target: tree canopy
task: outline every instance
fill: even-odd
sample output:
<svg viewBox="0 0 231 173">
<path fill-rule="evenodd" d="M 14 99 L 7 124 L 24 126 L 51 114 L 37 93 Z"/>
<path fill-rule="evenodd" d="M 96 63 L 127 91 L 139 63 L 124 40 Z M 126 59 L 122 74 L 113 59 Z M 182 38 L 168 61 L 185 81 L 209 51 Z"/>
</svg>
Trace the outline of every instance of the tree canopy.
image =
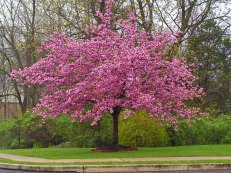
<svg viewBox="0 0 231 173">
<path fill-rule="evenodd" d="M 106 1 L 106 10 L 104 14 L 99 12 L 96 14 L 101 18 L 102 22 L 98 25 L 94 25 L 90 31 L 95 37 L 78 42 L 65 35 L 56 32 L 50 36 L 49 41 L 43 44 L 41 51 L 47 52 L 46 57 L 40 60 L 32 66 L 11 73 L 12 78 L 23 77 L 23 85 L 34 84 L 44 86 L 42 97 L 35 110 L 40 112 L 43 117 L 52 116 L 56 117 L 60 113 L 67 114 L 71 114 L 74 120 L 85 121 L 92 119 L 92 125 L 96 124 L 103 114 L 108 112 L 113 116 L 114 124 L 114 138 L 113 145 L 118 145 L 118 118 L 121 113 L 127 114 L 126 119 L 133 111 L 144 109 L 150 116 L 159 120 L 167 121 L 171 124 L 176 124 L 178 118 L 186 118 L 189 122 L 191 118 L 198 114 L 199 108 L 188 108 L 184 102 L 185 100 L 199 98 L 203 95 L 202 89 L 194 85 L 196 78 L 193 74 L 193 64 L 187 65 L 186 60 L 182 58 L 172 57 L 168 57 L 167 53 L 172 44 L 177 43 L 176 38 L 171 34 L 164 32 L 152 36 L 147 32 L 138 30 L 135 16 L 131 12 L 128 20 L 122 20 L 114 24 L 120 30 L 116 31 L 111 29 L 111 10 L 112 0 Z"/>
<path fill-rule="evenodd" d="M 44 56 L 45 53 L 37 52 L 37 48 L 40 47 L 42 40 L 46 40 L 49 35 L 55 31 L 66 35 L 75 40 L 83 40 L 96 36 L 89 32 L 94 22 L 102 23 L 101 18 L 95 15 L 97 10 L 103 13 L 105 12 L 105 4 L 106 0 L 48 0 L 4 0 L 0 5 L 0 59 L 1 63 L 0 68 L 0 104 L 4 106 L 5 112 L 9 109 L 7 107 L 7 102 L 18 102 L 20 106 L 20 112 L 25 113 L 28 109 L 32 109 L 38 102 L 40 97 L 40 88 L 33 86 L 28 89 L 27 85 L 22 86 L 18 83 L 14 81 L 10 82 L 5 81 L 10 77 L 11 70 L 23 69 L 32 65 Z M 230 40 L 230 26 L 231 13 L 230 6 L 231 2 L 223 0 L 219 1 L 197 0 L 192 0 L 188 1 L 182 0 L 175 1 L 167 0 L 117 0 L 113 2 L 111 18 L 112 24 L 110 27 L 114 31 L 119 30 L 118 26 L 112 23 L 118 22 L 122 19 L 128 19 L 128 14 L 132 11 L 137 19 L 138 28 L 147 32 L 151 35 L 160 31 L 169 31 L 178 39 L 179 43 L 173 46 L 168 54 L 187 57 L 187 62 L 192 62 L 190 57 L 187 56 L 191 51 L 199 51 L 194 47 L 190 46 L 193 38 L 199 36 L 198 30 L 211 21 L 215 21 L 222 33 L 218 35 L 223 40 Z M 216 100 L 212 100 L 215 104 L 222 105 L 220 101 Z M 210 30 L 207 34 L 217 37 L 216 32 L 212 34 Z M 220 91 L 220 95 L 227 96 L 227 92 Z M 181 35 L 174 34 L 176 30 L 182 31 Z M 223 82 L 230 79 L 221 75 Z M 230 102 L 230 96 L 224 99 L 226 103 Z M 211 81 L 218 86 L 220 82 L 216 80 Z M 4 112 L 2 116 L 4 119 L 8 116 Z M 217 75 L 217 71 L 212 69 L 212 73 Z M 225 105 L 225 110 L 229 110 L 229 106 Z M 196 49 L 197 50 L 189 50 L 188 48 Z M 210 94 L 206 93 L 207 98 Z M 199 83 L 200 87 L 204 86 Z M 230 53 L 226 56 L 230 57 Z M 215 45 L 216 49 L 219 46 Z"/>
</svg>

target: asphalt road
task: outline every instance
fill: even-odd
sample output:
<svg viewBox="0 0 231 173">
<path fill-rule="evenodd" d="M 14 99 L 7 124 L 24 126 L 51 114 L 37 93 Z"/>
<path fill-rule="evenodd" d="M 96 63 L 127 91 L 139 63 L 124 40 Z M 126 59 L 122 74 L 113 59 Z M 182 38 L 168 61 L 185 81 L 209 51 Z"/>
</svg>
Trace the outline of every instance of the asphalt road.
<svg viewBox="0 0 231 173">
<path fill-rule="evenodd" d="M 170 171 L 154 172 L 139 172 L 142 173 L 230 173 L 231 171 L 231 170 L 204 170 L 200 171 Z M 16 170 L 0 169 L 0 173 L 61 173 L 59 172 L 42 172 L 28 171 Z M 75 172 L 62 172 L 65 173 L 77 173 Z M 134 173 L 135 172 L 131 172 L 129 173 Z M 123 173 L 125 172 L 121 172 L 119 173 Z M 96 173 L 95 171 L 94 173 Z M 130 172 L 126 172 L 128 173 Z"/>
<path fill-rule="evenodd" d="M 2 169 L 0 167 L 0 173 L 62 173 L 60 172 L 44 172 L 30 171 L 16 170 Z M 61 172 L 64 173 L 77 173 L 75 172 Z"/>
</svg>

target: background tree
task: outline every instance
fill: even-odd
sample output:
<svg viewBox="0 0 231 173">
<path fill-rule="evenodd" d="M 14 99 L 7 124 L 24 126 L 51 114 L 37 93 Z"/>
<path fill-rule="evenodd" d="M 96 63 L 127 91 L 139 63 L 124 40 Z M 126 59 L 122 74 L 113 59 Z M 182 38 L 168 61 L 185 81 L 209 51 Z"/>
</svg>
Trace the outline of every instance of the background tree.
<svg viewBox="0 0 231 173">
<path fill-rule="evenodd" d="M 0 29 L 1 41 L 0 48 L 1 58 L 4 63 L 1 65 L 1 70 L 5 79 L 4 82 L 10 76 L 10 73 L 13 69 L 18 68 L 22 69 L 26 66 L 30 66 L 37 61 L 38 57 L 36 53 L 37 46 L 36 33 L 36 25 L 35 27 L 36 19 L 36 10 L 35 8 L 36 4 L 35 0 L 28 2 L 22 0 L 18 1 L 5 0 L 1 5 L 1 12 Z M 12 80 L 12 84 L 5 82 L 5 87 L 10 88 L 10 92 L 8 94 L 4 94 L 5 97 L 12 96 L 16 98 L 20 105 L 22 113 L 26 111 L 27 109 L 35 106 L 38 100 L 37 96 L 38 94 L 35 86 L 29 88 L 26 86 L 21 86 L 16 82 Z"/>
<path fill-rule="evenodd" d="M 153 35 L 151 41 L 147 32 L 139 31 L 136 25 L 136 19 L 131 12 L 129 20 L 122 20 L 118 27 L 123 28 L 120 32 L 116 32 L 111 29 L 111 6 L 114 1 L 106 1 L 106 9 L 104 14 L 99 12 L 98 15 L 102 20 L 101 24 L 93 26 L 91 33 L 97 36 L 83 42 L 77 42 L 62 34 L 54 33 L 50 38 L 48 43 L 43 45 L 43 49 L 49 52 L 45 57 L 32 66 L 23 70 L 11 72 L 13 77 L 21 76 L 24 80 L 24 84 L 42 84 L 46 85 L 40 105 L 38 104 L 36 110 L 45 109 L 39 114 L 45 117 L 50 116 L 56 116 L 60 113 L 67 114 L 71 113 L 74 120 L 87 121 L 93 118 L 92 125 L 95 125 L 104 113 L 110 113 L 113 118 L 113 140 L 112 144 L 113 150 L 118 150 L 118 116 L 123 112 L 129 116 L 133 111 L 143 109 L 152 117 L 173 124 L 177 124 L 177 118 L 186 118 L 188 121 L 198 113 L 198 109 L 190 109 L 184 104 L 184 100 L 191 99 L 195 97 L 201 98 L 202 90 L 194 86 L 195 77 L 191 73 L 191 67 L 186 65 L 184 60 L 176 58 L 169 58 L 165 55 L 169 48 L 170 44 L 176 41 L 171 35 L 164 33 L 157 35 Z M 85 113 L 84 110 L 90 106 L 90 110 Z"/>
<path fill-rule="evenodd" d="M 208 109 L 210 107 L 219 111 L 214 115 L 219 115 L 219 113 L 223 113 L 228 114 L 230 113 L 230 95 L 231 97 L 230 88 L 230 77 L 231 73 L 230 66 L 230 53 L 231 48 L 230 39 L 224 39 L 223 32 L 219 25 L 214 21 L 209 21 L 198 27 L 195 31 L 196 35 L 191 37 L 189 41 L 188 49 L 188 53 L 187 57 L 188 61 L 195 61 L 193 57 L 196 57 L 196 61 L 202 65 L 197 68 L 196 74 L 199 78 L 198 83 L 204 90 L 206 94 L 203 107 L 207 109 L 207 111 L 213 111 Z M 217 105 L 214 107 L 212 106 Z"/>
<path fill-rule="evenodd" d="M 183 32 L 180 37 L 178 37 L 179 42 L 183 41 L 189 37 L 194 35 L 197 28 L 202 24 L 209 21 L 214 20 L 220 24 L 222 24 L 223 29 L 226 29 L 230 27 L 230 23 L 227 21 L 230 21 L 230 15 L 231 11 L 229 7 L 230 3 L 222 1 L 199 0 L 186 0 L 172 1 L 166 0 L 162 3 L 158 2 L 160 1 L 155 1 L 156 13 L 159 17 L 161 21 L 165 24 L 165 27 L 168 27 L 171 32 L 174 33 L 174 29 L 178 30 Z"/>
</svg>

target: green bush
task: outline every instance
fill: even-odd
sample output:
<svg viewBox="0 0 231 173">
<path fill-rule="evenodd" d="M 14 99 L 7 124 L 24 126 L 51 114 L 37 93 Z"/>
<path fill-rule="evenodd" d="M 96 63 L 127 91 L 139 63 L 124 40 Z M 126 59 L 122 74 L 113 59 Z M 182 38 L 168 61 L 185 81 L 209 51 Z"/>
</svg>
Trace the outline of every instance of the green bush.
<svg viewBox="0 0 231 173">
<path fill-rule="evenodd" d="M 183 120 L 179 121 L 178 126 L 178 131 L 174 131 L 172 127 L 168 129 L 168 133 L 170 140 L 170 145 L 172 146 L 193 145 L 214 144 L 231 144 L 231 117 L 226 115 L 221 115 L 217 117 L 202 117 L 201 120 L 194 123 L 189 124 Z"/>
<path fill-rule="evenodd" d="M 12 147 L 12 145 L 14 145 L 13 141 L 16 140 L 13 136 L 12 133 L 11 134 L 14 124 L 14 120 L 10 119 L 5 119 L 7 120 L 0 120 L 0 148 L 3 149 L 7 149 Z"/>
<path fill-rule="evenodd" d="M 205 119 L 207 118 L 201 118 L 201 120 L 194 123 L 189 124 L 184 120 L 179 120 L 178 125 L 178 130 L 176 131 L 175 132 L 174 127 L 169 127 L 167 131 L 170 139 L 170 145 L 173 146 L 195 145 L 200 145 L 207 144 L 208 142 L 207 140 L 208 136 L 208 132 L 207 127 L 208 129 L 208 124 L 209 122 Z"/>
<path fill-rule="evenodd" d="M 69 141 L 77 147 L 97 147 L 106 145 L 111 144 L 112 138 L 112 118 L 110 114 L 104 114 L 96 126 L 90 126 L 91 122 L 81 122 L 83 123 L 74 122 L 72 125 L 72 129 L 69 131 L 68 136 Z"/>
<path fill-rule="evenodd" d="M 112 138 L 112 116 L 108 114 L 103 115 L 97 126 L 91 126 L 89 122 L 78 123 L 76 122 L 71 122 L 71 116 L 67 116 L 61 115 L 55 118 L 50 117 L 45 119 L 42 117 L 35 115 L 30 112 L 28 112 L 20 116 L 10 119 L 0 120 L 0 149 L 17 148 L 36 148 L 53 146 L 66 147 L 96 147 L 111 144 Z M 201 120 L 194 123 L 189 124 L 184 120 L 180 120 L 178 124 L 178 131 L 174 131 L 174 127 L 161 126 L 153 119 L 149 117 L 145 111 L 141 111 L 136 114 L 131 116 L 125 121 L 123 114 L 119 119 L 119 143 L 123 145 L 132 146 L 145 147 L 164 146 L 168 145 L 172 146 L 191 145 L 216 144 L 231 144 L 231 116 L 225 115 L 202 117 Z"/>
<path fill-rule="evenodd" d="M 231 117 L 226 115 L 223 115 L 223 114 L 216 118 L 211 118 L 212 123 L 209 124 L 208 129 L 208 140 L 210 144 L 231 144 Z"/>
<path fill-rule="evenodd" d="M 130 116 L 128 119 L 124 120 L 124 116 L 120 116 L 119 127 L 119 143 L 123 145 L 131 146 L 144 147 L 153 147 L 166 146 L 168 143 L 168 135 L 166 131 L 164 126 L 161 126 L 152 118 L 144 111 L 142 111 Z"/>
<path fill-rule="evenodd" d="M 25 141 L 25 147 L 27 148 L 36 147 L 46 147 L 58 145 L 62 143 L 67 141 L 67 133 L 70 129 L 72 123 L 70 119 L 70 116 L 66 116 L 60 115 L 58 117 L 54 118 L 50 117 L 43 119 L 44 118 L 36 115 L 28 114 L 29 115 L 24 115 L 22 116 L 23 122 L 23 126 L 25 137 L 24 135 Z"/>
<path fill-rule="evenodd" d="M 72 123 L 69 116 L 63 116 L 61 115 L 55 118 L 50 117 L 45 119 L 43 117 L 32 114 L 32 112 L 28 112 L 24 114 L 17 117 L 15 116 L 13 119 L 9 119 L 0 121 L 0 148 L 31 148 L 33 147 L 38 148 L 52 146 L 68 141 L 67 133 L 70 129 Z"/>
</svg>

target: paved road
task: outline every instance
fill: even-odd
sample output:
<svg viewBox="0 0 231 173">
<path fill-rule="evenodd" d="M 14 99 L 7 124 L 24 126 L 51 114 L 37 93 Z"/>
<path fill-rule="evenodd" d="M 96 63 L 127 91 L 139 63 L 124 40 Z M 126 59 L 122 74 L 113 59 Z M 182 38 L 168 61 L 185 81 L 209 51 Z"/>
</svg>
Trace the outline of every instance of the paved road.
<svg viewBox="0 0 231 173">
<path fill-rule="evenodd" d="M 164 171 L 160 172 L 151 172 L 153 173 L 230 173 L 231 171 L 231 170 L 206 170 L 202 171 L 171 171 L 165 172 L 166 171 L 162 172 Z M 150 173 L 150 172 L 146 172 L 148 173 Z M 144 173 L 145 173 L 145 172 L 141 172 Z"/>
<path fill-rule="evenodd" d="M 30 171 L 15 170 L 1 169 L 0 167 L 0 173 L 61 173 L 59 172 L 44 172 Z M 61 172 L 64 173 L 77 173 L 75 172 Z"/>
<path fill-rule="evenodd" d="M 202 171 L 166 171 L 168 172 L 164 171 L 165 172 L 161 171 L 163 172 L 139 172 L 142 173 L 230 173 L 231 171 L 231 170 L 206 170 Z M 16 170 L 0 169 L 0 173 L 61 173 L 59 172 L 40 172 L 28 171 Z M 77 173 L 75 172 L 61 172 L 64 173 Z M 134 173 L 135 172 L 131 172 L 129 173 Z M 96 173 L 95 171 L 94 173 Z M 130 172 L 126 172 L 128 173 Z"/>
</svg>

